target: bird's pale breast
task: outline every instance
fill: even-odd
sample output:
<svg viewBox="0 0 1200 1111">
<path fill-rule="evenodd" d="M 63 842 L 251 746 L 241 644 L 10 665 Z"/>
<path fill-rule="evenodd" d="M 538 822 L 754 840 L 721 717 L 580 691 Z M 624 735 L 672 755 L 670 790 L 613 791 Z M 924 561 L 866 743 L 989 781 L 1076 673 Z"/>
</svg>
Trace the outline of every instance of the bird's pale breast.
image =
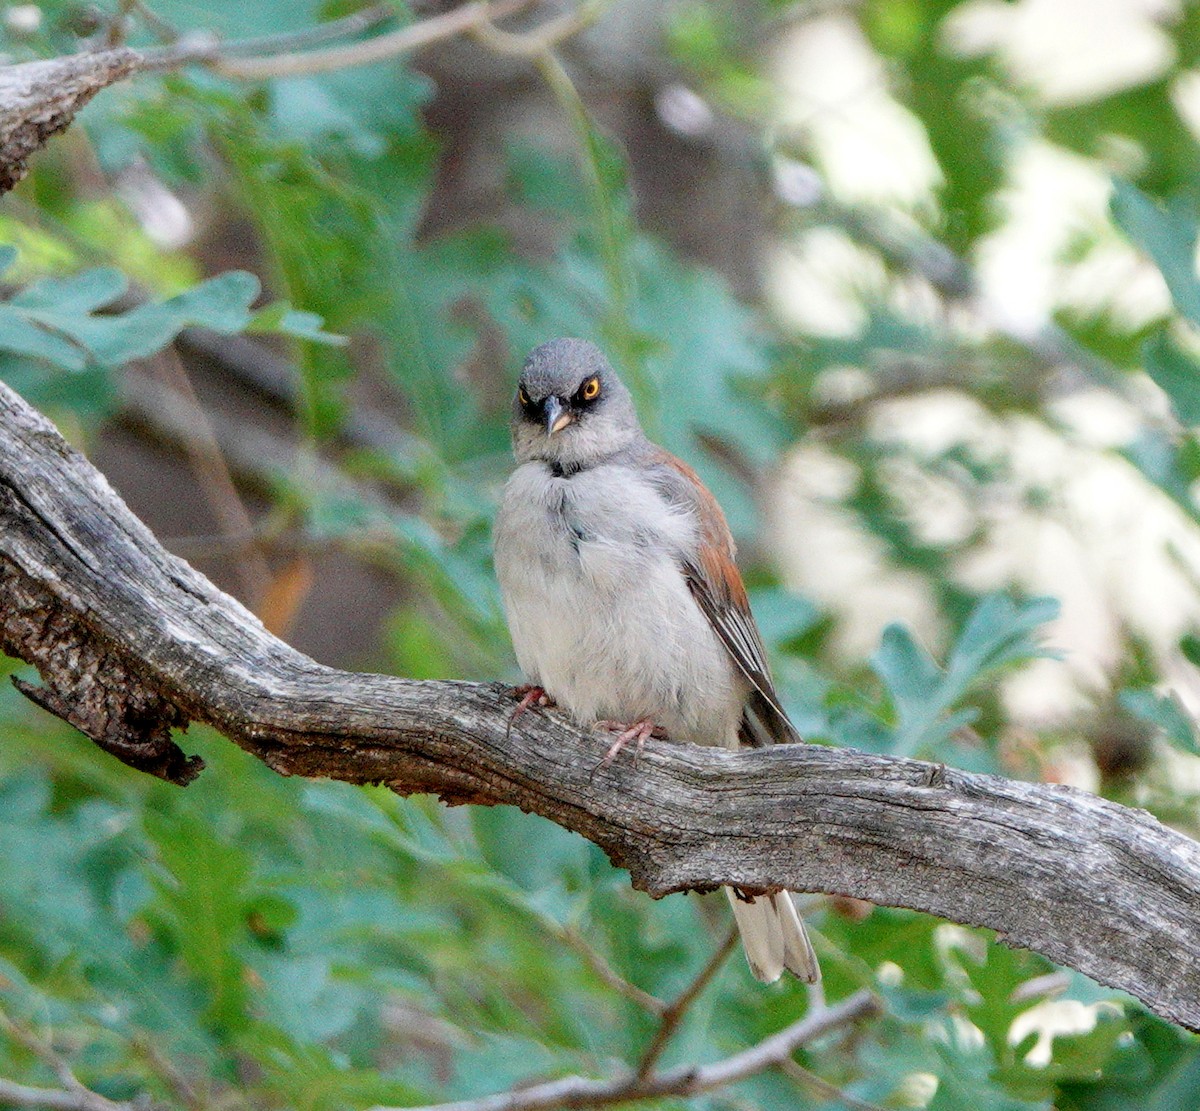
<svg viewBox="0 0 1200 1111">
<path fill-rule="evenodd" d="M 628 722 L 649 716 L 675 740 L 735 746 L 745 689 L 725 650 L 691 596 L 679 564 L 697 543 L 695 522 L 686 511 L 667 503 L 649 481 L 631 467 L 605 464 L 565 478 L 554 478 L 544 463 L 520 465 L 507 483 L 495 535 L 495 563 L 514 647 L 526 678 L 540 685 L 582 725 L 606 718 Z"/>
</svg>

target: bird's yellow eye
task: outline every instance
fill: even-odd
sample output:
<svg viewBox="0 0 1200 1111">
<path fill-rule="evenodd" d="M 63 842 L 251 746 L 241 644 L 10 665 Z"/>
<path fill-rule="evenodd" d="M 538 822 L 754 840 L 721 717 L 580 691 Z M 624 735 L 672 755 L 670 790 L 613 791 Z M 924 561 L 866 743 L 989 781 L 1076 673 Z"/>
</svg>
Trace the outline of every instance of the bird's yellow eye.
<svg viewBox="0 0 1200 1111">
<path fill-rule="evenodd" d="M 584 400 L 589 401 L 593 400 L 600 394 L 600 381 L 598 377 L 594 376 L 585 382 L 580 391 L 580 395 Z"/>
<path fill-rule="evenodd" d="M 522 407 L 526 407 L 530 404 L 530 400 L 523 387 L 518 386 L 517 397 L 519 403 Z"/>
</svg>

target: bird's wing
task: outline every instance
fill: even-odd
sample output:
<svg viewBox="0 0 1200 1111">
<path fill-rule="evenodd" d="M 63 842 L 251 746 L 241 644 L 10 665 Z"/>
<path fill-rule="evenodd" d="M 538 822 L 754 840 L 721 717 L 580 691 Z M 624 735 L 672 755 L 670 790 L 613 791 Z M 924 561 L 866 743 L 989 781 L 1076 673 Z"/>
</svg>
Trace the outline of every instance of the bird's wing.
<svg viewBox="0 0 1200 1111">
<path fill-rule="evenodd" d="M 741 737 L 745 743 L 759 747 L 772 743 L 790 743 L 802 740 L 779 701 L 772 682 L 764 648 L 735 559 L 736 548 L 722 510 L 692 468 L 663 449 L 655 448 L 651 460 L 658 474 L 660 488 L 669 500 L 687 507 L 698 516 L 699 525 L 696 549 L 682 557 L 681 567 L 693 597 L 728 652 L 735 665 L 751 686 L 743 717 Z"/>
</svg>

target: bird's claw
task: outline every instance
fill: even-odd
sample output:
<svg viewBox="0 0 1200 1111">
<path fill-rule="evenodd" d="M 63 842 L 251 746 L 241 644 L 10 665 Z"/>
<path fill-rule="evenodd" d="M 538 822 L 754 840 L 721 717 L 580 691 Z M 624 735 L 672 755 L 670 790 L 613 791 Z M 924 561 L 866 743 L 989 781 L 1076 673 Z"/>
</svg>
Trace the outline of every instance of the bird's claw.
<svg viewBox="0 0 1200 1111">
<path fill-rule="evenodd" d="M 652 720 L 645 718 L 632 723 L 603 720 L 597 722 L 596 727 L 616 732 L 617 736 L 598 765 L 604 767 L 610 766 L 624 747 L 632 741 L 636 741 L 635 766 L 644 751 L 646 742 L 649 738 L 666 739 L 666 732 L 660 727 L 656 726 Z"/>
<path fill-rule="evenodd" d="M 541 686 L 527 684 L 514 687 L 510 691 L 510 697 L 518 699 L 518 703 L 510 717 L 506 733 L 511 733 L 512 726 L 528 709 L 535 707 L 549 707 L 555 705 L 554 701 Z"/>
</svg>

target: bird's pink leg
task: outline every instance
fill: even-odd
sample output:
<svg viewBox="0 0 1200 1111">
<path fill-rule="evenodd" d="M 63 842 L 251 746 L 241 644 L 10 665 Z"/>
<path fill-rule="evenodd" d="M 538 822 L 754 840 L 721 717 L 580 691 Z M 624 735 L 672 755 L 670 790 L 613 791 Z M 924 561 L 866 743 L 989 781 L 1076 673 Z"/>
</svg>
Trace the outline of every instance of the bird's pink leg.
<svg viewBox="0 0 1200 1111">
<path fill-rule="evenodd" d="M 631 741 L 636 741 L 635 763 L 644 750 L 648 738 L 665 739 L 668 734 L 647 717 L 631 723 L 603 720 L 597 722 L 595 726 L 619 733 L 599 764 L 602 766 L 610 765 L 623 748 Z"/>
<path fill-rule="evenodd" d="M 510 727 L 523 714 L 532 707 L 547 707 L 555 705 L 554 701 L 541 686 L 528 684 L 512 688 L 510 696 L 519 700 L 518 704 L 510 717 Z"/>
</svg>

